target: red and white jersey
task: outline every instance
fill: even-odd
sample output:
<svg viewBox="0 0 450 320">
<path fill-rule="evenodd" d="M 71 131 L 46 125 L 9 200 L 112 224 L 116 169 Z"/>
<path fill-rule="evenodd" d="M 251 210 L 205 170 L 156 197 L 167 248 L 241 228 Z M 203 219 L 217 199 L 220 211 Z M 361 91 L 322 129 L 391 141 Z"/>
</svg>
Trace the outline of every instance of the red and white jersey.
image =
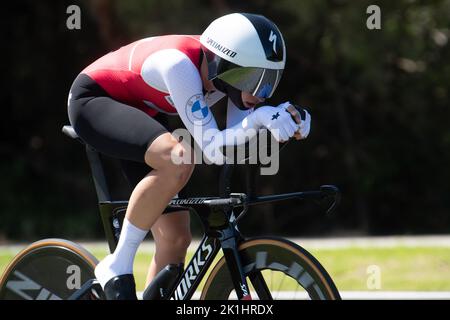
<svg viewBox="0 0 450 320">
<path fill-rule="evenodd" d="M 113 98 L 119 101 L 140 109 L 152 116 L 158 112 L 171 113 L 177 112 L 166 86 L 158 77 L 156 72 L 149 66 L 153 63 L 158 63 L 159 58 L 166 59 L 170 58 L 157 53 L 169 49 L 175 49 L 182 53 L 190 60 L 198 71 L 201 63 L 201 45 L 199 41 L 199 36 L 179 35 L 168 35 L 163 36 L 147 38 L 134 42 L 108 54 L 100 58 L 84 69 L 82 72 L 88 75 L 94 80 Z"/>
</svg>

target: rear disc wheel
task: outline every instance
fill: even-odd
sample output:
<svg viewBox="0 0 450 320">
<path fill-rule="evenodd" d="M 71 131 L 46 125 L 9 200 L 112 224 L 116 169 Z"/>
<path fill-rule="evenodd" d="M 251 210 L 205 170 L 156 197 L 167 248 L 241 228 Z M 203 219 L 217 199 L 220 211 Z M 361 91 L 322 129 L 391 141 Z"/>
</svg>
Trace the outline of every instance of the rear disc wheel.
<svg viewBox="0 0 450 320">
<path fill-rule="evenodd" d="M 13 260 L 8 266 L 0 279 L 0 300 L 66 300 L 74 293 L 85 283 L 89 280 L 95 279 L 94 270 L 98 262 L 96 258 L 85 249 L 79 245 L 70 241 L 61 239 L 45 239 L 34 243 L 29 246 L 16 255 Z M 91 293 L 82 299 L 96 299 Z"/>
</svg>

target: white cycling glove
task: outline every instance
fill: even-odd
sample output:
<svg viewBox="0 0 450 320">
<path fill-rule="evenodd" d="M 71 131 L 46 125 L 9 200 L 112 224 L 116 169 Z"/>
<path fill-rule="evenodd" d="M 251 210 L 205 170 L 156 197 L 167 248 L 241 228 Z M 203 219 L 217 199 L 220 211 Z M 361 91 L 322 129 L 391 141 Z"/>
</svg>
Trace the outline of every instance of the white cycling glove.
<svg viewBox="0 0 450 320">
<path fill-rule="evenodd" d="M 260 126 L 267 128 L 278 142 L 282 141 L 286 141 L 294 136 L 295 132 L 299 130 L 299 126 L 292 118 L 290 113 L 285 110 L 290 104 L 288 101 L 276 107 L 266 106 L 261 107 L 255 110 L 254 115 L 255 113 L 256 120 Z"/>
</svg>

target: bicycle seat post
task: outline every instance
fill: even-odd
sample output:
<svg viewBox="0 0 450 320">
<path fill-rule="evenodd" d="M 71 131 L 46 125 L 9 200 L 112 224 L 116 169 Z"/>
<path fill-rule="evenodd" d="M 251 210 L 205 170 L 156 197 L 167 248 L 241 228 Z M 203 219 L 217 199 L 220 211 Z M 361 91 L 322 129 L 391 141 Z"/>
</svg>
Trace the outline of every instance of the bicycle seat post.
<svg viewBox="0 0 450 320">
<path fill-rule="evenodd" d="M 99 154 L 95 149 L 86 144 L 86 153 L 88 158 L 92 173 L 92 175 L 96 191 L 99 202 L 111 201 L 111 198 L 104 171 Z"/>
</svg>

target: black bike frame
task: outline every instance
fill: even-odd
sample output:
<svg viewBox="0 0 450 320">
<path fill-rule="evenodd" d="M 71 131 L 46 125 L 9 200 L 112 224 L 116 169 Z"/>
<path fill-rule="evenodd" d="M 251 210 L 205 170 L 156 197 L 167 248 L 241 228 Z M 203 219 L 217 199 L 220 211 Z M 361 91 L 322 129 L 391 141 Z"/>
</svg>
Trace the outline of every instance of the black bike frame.
<svg viewBox="0 0 450 320">
<path fill-rule="evenodd" d="M 198 198 L 174 199 L 169 203 L 169 208 L 194 212 L 199 216 L 204 228 L 204 236 L 192 259 L 188 264 L 170 296 L 171 299 L 180 300 L 186 300 L 191 298 L 203 277 L 220 250 L 222 249 L 238 299 L 251 299 L 249 289 L 238 249 L 241 242 L 245 240 L 237 227 L 238 220 L 247 212 L 248 206 L 290 199 L 311 199 L 321 201 L 332 198 L 333 202 L 328 207 L 327 213 L 332 212 L 340 200 L 339 190 L 334 186 L 329 185 L 321 186 L 320 190 L 254 197 L 253 192 L 255 180 L 254 169 L 256 165 L 247 165 L 246 176 L 246 184 L 247 194 L 242 193 L 236 194 L 231 193 L 231 178 L 234 169 L 233 165 L 225 164 L 222 168 L 219 185 L 219 197 L 202 197 Z M 110 251 L 114 252 L 118 241 L 128 201 L 112 201 L 99 154 L 95 149 L 86 144 L 86 150 L 98 198 L 101 217 Z M 93 279 L 76 292 L 70 299 L 78 299 L 94 287 L 99 288 L 98 282 Z M 257 274 L 252 276 L 251 281 L 262 289 L 266 288 L 261 276 Z M 65 126 L 62 131 L 69 136 L 82 142 L 71 127 Z M 234 211 L 238 208 L 243 208 L 238 214 Z M 270 293 L 265 289 L 269 298 Z"/>
<path fill-rule="evenodd" d="M 244 194 L 230 194 L 230 198 L 197 198 L 175 199 L 171 201 L 169 205 L 189 205 L 191 210 L 197 213 L 200 218 L 205 229 L 205 234 L 193 257 L 186 268 L 170 297 L 176 300 L 186 300 L 192 297 L 201 280 L 221 248 L 222 249 L 238 299 L 251 299 L 249 289 L 239 253 L 239 244 L 245 241 L 237 226 L 237 222 L 247 211 L 248 206 L 290 199 L 303 199 L 322 200 L 332 197 L 333 201 L 327 212 L 329 212 L 335 208 L 339 200 L 339 192 L 337 187 L 327 185 L 322 187 L 317 191 L 298 192 L 249 198 Z M 262 277 L 256 273 L 251 280 L 253 284 L 257 283 L 262 288 L 266 288 L 265 284 L 261 283 Z M 210 210 L 197 212 L 193 207 L 206 207 Z M 243 208 L 238 214 L 233 210 L 237 208 Z"/>
<path fill-rule="evenodd" d="M 204 228 L 204 236 L 192 259 L 188 264 L 173 291 L 170 295 L 171 299 L 180 300 L 185 300 L 191 298 L 203 277 L 221 248 L 231 272 L 233 281 L 239 290 L 236 291 L 239 299 L 247 297 L 249 292 L 244 273 L 242 269 L 238 252 L 238 247 L 243 238 L 236 226 L 236 217 L 233 211 L 233 206 L 239 206 L 243 205 L 242 200 L 246 196 L 243 194 L 237 194 L 230 198 L 225 198 L 209 197 L 197 198 L 175 199 L 170 202 L 170 206 L 175 206 L 181 210 L 188 210 L 196 213 L 199 217 Z M 120 235 L 120 231 L 125 213 L 127 204 L 127 201 L 118 201 L 114 202 L 100 202 L 100 209 L 102 220 L 105 230 L 105 234 L 108 241 L 111 253 L 115 250 Z"/>
<path fill-rule="evenodd" d="M 174 289 L 169 295 L 172 300 L 187 300 L 192 297 L 208 269 L 221 249 L 226 260 L 238 299 L 250 299 L 250 293 L 245 274 L 242 268 L 241 259 L 238 248 L 241 242 L 245 240 L 237 227 L 237 223 L 247 211 L 249 206 L 291 199 L 303 199 L 322 200 L 331 197 L 335 200 L 329 210 L 333 209 L 337 204 L 339 197 L 338 190 L 333 186 L 323 186 L 317 191 L 297 192 L 248 198 L 246 194 L 230 194 L 229 198 L 210 197 L 174 199 L 168 204 L 181 210 L 187 210 L 198 215 L 204 229 L 204 235 L 193 257 L 186 267 Z M 119 237 L 128 202 L 124 201 L 104 201 L 99 203 L 102 220 L 111 253 L 115 250 Z M 254 275 L 252 282 L 262 280 L 258 275 Z M 240 209 L 238 213 L 235 209 Z"/>
<path fill-rule="evenodd" d="M 186 267 L 180 279 L 171 295 L 171 299 L 180 300 L 185 300 L 190 299 L 195 292 L 201 280 L 219 252 L 221 248 L 232 276 L 232 280 L 236 288 L 236 293 L 239 299 L 245 299 L 249 298 L 249 291 L 248 286 L 239 256 L 238 247 L 243 238 L 236 226 L 236 217 L 233 211 L 233 207 L 242 203 L 245 198 L 244 194 L 238 194 L 231 198 L 199 198 L 177 199 L 172 200 L 170 205 L 191 205 L 190 209 L 198 214 L 203 225 L 204 229 L 204 236 L 192 259 Z M 195 207 L 199 208 L 199 212 L 195 211 Z M 206 208 L 210 210 L 202 210 Z"/>
</svg>

